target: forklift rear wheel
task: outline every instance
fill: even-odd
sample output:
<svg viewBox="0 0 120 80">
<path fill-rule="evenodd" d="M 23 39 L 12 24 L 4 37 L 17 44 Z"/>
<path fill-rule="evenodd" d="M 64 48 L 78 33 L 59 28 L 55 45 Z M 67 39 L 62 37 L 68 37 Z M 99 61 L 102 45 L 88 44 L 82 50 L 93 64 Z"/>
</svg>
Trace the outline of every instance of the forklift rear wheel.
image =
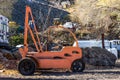
<svg viewBox="0 0 120 80">
<path fill-rule="evenodd" d="M 21 60 L 18 65 L 18 71 L 23 75 L 30 75 L 34 74 L 35 70 L 35 63 L 32 59 L 28 58 Z"/>
<path fill-rule="evenodd" d="M 81 60 L 75 60 L 72 64 L 71 68 L 72 72 L 83 72 L 83 71 L 85 68 L 85 63 Z"/>
</svg>

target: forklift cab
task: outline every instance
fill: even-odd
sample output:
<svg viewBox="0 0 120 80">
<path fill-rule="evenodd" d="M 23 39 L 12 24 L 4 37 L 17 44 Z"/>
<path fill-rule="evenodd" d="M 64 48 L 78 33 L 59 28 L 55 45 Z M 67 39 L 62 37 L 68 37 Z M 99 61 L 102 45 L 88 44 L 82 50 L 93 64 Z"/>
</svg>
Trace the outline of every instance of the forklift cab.
<svg viewBox="0 0 120 80">
<path fill-rule="evenodd" d="M 53 26 L 49 27 L 45 32 L 45 33 L 41 34 L 44 35 L 48 36 L 44 38 L 40 41 L 44 44 L 42 44 L 43 46 L 43 50 L 46 51 L 44 50 L 49 51 L 61 51 L 62 48 L 66 46 L 72 46 L 75 40 L 71 33 L 68 31 L 71 31 L 61 26 Z"/>
</svg>

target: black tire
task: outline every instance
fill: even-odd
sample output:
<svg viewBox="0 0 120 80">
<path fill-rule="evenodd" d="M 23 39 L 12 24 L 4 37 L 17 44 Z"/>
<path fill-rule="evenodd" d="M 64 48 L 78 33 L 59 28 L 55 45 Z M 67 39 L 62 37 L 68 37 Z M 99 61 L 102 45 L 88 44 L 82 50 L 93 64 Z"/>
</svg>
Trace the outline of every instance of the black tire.
<svg viewBox="0 0 120 80">
<path fill-rule="evenodd" d="M 85 63 L 81 60 L 76 60 L 72 63 L 71 68 L 72 72 L 83 72 L 83 71 L 85 68 Z"/>
<path fill-rule="evenodd" d="M 18 65 L 18 71 L 23 75 L 30 75 L 34 74 L 35 70 L 36 66 L 35 68 L 35 63 L 32 59 L 28 58 L 21 60 Z"/>
</svg>

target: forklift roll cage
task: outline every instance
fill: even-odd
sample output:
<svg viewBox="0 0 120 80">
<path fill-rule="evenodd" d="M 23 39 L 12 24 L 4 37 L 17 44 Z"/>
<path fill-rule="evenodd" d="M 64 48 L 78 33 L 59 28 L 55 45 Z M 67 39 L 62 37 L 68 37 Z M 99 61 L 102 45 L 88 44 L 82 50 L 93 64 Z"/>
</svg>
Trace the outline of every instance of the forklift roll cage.
<svg viewBox="0 0 120 80">
<path fill-rule="evenodd" d="M 27 55 L 28 49 L 28 42 L 27 44 L 28 38 L 27 40 L 28 36 L 28 29 L 29 31 L 31 36 L 37 51 L 38 52 L 43 52 L 42 46 L 40 42 L 40 37 L 39 39 L 38 32 L 34 21 L 34 17 L 33 19 L 31 8 L 28 6 L 26 6 L 26 11 L 25 18 L 25 22 L 24 35 L 24 49 L 22 50 L 20 48 L 20 53 L 22 51 L 22 55 L 21 53 L 22 57 L 25 57 Z M 68 30 L 70 29 L 65 28 L 62 26 L 53 26 L 49 27 L 49 31 L 50 29 L 51 28 L 62 28 L 69 32 L 73 37 L 76 43 L 76 47 L 79 47 L 78 44 L 77 38 L 75 36 L 72 32 L 73 31 Z M 31 17 L 34 28 L 34 32 L 35 31 L 38 43 L 38 45 L 35 39 L 35 37 L 32 31 L 32 30 L 29 25 L 29 18 Z M 23 51 L 24 51 L 24 52 L 23 53 Z"/>
</svg>

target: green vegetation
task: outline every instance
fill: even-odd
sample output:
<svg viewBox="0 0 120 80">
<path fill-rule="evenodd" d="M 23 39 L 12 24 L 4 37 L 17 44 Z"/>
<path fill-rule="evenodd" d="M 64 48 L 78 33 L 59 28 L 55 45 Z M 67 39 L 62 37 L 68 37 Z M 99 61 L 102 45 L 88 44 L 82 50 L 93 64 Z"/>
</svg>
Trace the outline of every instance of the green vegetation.
<svg viewBox="0 0 120 80">
<path fill-rule="evenodd" d="M 9 26 L 10 28 L 9 33 L 10 33 L 9 37 L 10 35 L 9 40 L 10 45 L 15 46 L 19 44 L 23 44 L 23 39 L 24 41 L 23 36 L 23 28 L 19 25 L 14 22 L 15 21 L 10 21 Z"/>
<path fill-rule="evenodd" d="M 15 46 L 19 44 L 23 44 L 24 38 L 23 40 L 23 36 L 24 35 L 21 34 L 17 35 L 11 36 L 9 41 L 10 43 L 10 45 Z"/>
</svg>

